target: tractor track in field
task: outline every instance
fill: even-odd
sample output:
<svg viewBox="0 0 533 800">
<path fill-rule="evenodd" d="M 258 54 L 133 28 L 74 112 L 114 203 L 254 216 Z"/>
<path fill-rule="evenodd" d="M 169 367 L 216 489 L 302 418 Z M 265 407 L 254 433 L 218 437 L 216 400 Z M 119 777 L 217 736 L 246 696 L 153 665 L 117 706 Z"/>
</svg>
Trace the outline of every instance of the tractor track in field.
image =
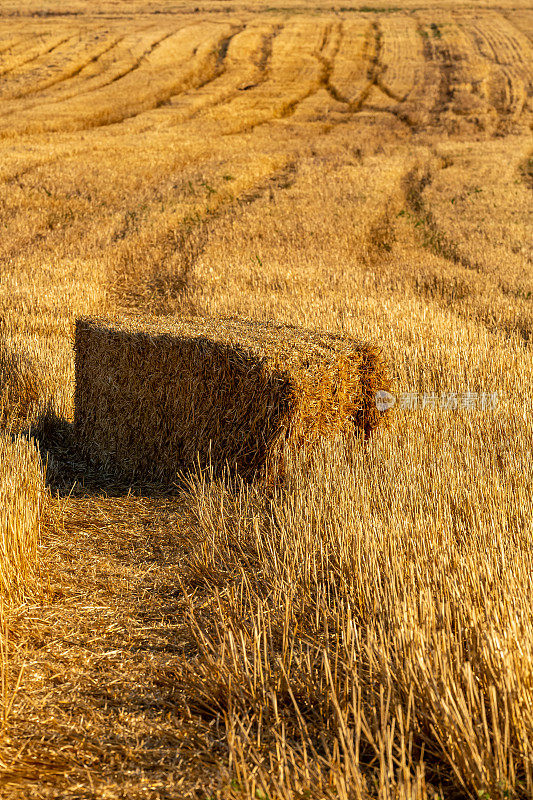
<svg viewBox="0 0 533 800">
<path fill-rule="evenodd" d="M 173 98 L 178 97 L 188 91 L 197 90 L 215 80 L 223 74 L 225 67 L 225 56 L 232 38 L 243 29 L 242 26 L 235 26 L 235 30 L 228 36 L 223 36 L 218 44 L 218 54 L 216 63 L 211 67 L 206 67 L 209 71 L 207 75 L 202 75 L 203 69 L 199 69 L 199 74 L 195 76 L 192 71 L 189 78 L 185 80 L 186 84 L 178 93 L 172 86 L 164 92 L 154 96 L 154 101 L 147 106 L 144 102 L 141 109 L 132 109 L 130 113 L 126 108 L 123 114 L 111 113 L 110 118 L 86 123 L 81 121 L 78 130 L 88 130 L 107 127 L 141 116 L 167 104 Z M 173 30 L 161 37 L 148 48 L 131 64 L 127 68 L 122 70 L 110 80 L 101 83 L 97 86 L 78 93 L 72 93 L 68 98 L 48 98 L 48 104 L 60 103 L 72 97 L 82 96 L 89 98 L 91 94 L 104 90 L 113 84 L 132 75 L 141 68 L 150 55 L 165 41 L 177 33 Z M 117 45 L 113 44 L 107 52 Z M 98 58 L 102 57 L 105 53 L 100 53 Z M 77 71 L 81 72 L 86 64 Z M 92 58 L 88 63 L 97 59 Z M 52 130 L 56 129 L 52 126 Z"/>
<path fill-rule="evenodd" d="M 328 45 L 333 25 L 329 26 L 320 50 L 316 55 L 323 68 L 323 74 L 321 84 L 333 100 L 346 106 L 351 113 L 355 114 L 362 110 L 373 87 L 377 87 L 388 97 L 396 103 L 401 103 L 402 99 L 397 96 L 386 87 L 381 80 L 381 76 L 384 66 L 381 61 L 381 32 L 378 21 L 373 22 L 364 44 L 363 55 L 364 60 L 367 64 L 366 73 L 366 84 L 356 100 L 351 100 L 336 88 L 332 80 L 335 59 L 342 44 L 343 29 L 342 22 L 336 23 L 338 39 L 331 55 L 327 57 L 324 52 Z"/>
<path fill-rule="evenodd" d="M 123 115 L 119 118 L 113 117 L 108 123 L 107 121 L 88 126 L 88 128 L 103 128 L 114 125 L 136 118 L 141 118 L 143 114 L 150 113 L 159 108 L 166 105 L 174 98 L 179 97 L 187 92 L 198 90 L 213 82 L 224 73 L 227 50 L 234 36 L 243 30 L 244 26 L 236 25 L 229 35 L 221 37 L 216 46 L 217 52 L 216 63 L 210 67 L 206 63 L 207 74 L 201 75 L 205 70 L 201 68 L 197 76 L 191 76 L 184 87 L 177 92 L 172 88 L 167 90 L 150 105 Z M 104 85 L 106 87 L 132 74 L 139 69 L 155 49 L 172 36 L 176 34 L 176 31 L 172 31 L 160 39 L 138 58 L 134 65 Z M 193 57 L 196 58 L 196 50 Z"/>
<path fill-rule="evenodd" d="M 171 126 L 181 125 L 183 122 L 200 118 L 205 114 L 211 112 L 215 109 L 220 109 L 226 104 L 240 96 L 242 92 L 249 91 L 263 85 L 268 79 L 267 75 L 272 53 L 272 43 L 282 29 L 283 25 L 275 25 L 270 33 L 265 34 L 257 52 L 258 57 L 253 59 L 258 73 L 248 81 L 243 81 L 242 75 L 236 72 L 232 88 L 228 87 L 218 99 L 214 99 L 199 108 L 181 112 L 177 121 L 173 122 Z M 200 89 L 226 77 L 228 73 L 226 62 L 226 52 L 216 74 L 195 88 Z M 247 30 L 248 25 L 243 25 L 232 35 L 231 39 Z M 169 98 L 170 103 L 174 98 L 183 96 L 186 92 L 182 92 Z"/>
<path fill-rule="evenodd" d="M 10 52 L 13 49 L 24 43 L 25 39 L 24 37 L 20 37 L 19 39 L 13 40 L 8 45 L 4 47 L 0 47 L 0 55 Z"/>
<path fill-rule="evenodd" d="M 76 495 L 56 502 L 65 526 L 62 534 L 53 534 L 47 546 L 51 557 L 45 565 L 48 575 L 48 598 L 38 605 L 26 606 L 23 617 L 12 619 L 12 670 L 24 668 L 25 680 L 13 706 L 10 733 L 11 741 L 25 744 L 15 767 L 2 769 L 2 797 L 11 800 L 23 796 L 28 800 L 56 800 L 60 797 L 88 797 L 98 790 L 115 797 L 141 798 L 148 788 L 160 788 L 160 797 L 179 800 L 184 792 L 219 786 L 224 779 L 214 765 L 211 775 L 204 764 L 195 762 L 198 730 L 178 708 L 164 679 L 185 659 L 194 657 L 195 648 L 187 621 L 187 607 L 196 590 L 184 586 L 183 577 L 188 555 L 196 547 L 186 512 L 179 500 L 127 496 L 108 486 L 111 496 L 99 499 L 79 486 Z M 212 747 L 223 756 L 223 744 L 206 732 L 203 752 Z M 7 742 L 3 751 L 8 763 L 12 747 Z M 138 772 L 150 776 L 147 783 Z"/>
<path fill-rule="evenodd" d="M 235 37 L 246 30 L 247 25 L 240 25 L 228 36 L 223 38 L 219 45 L 216 64 L 211 74 L 191 89 L 187 89 L 172 95 L 165 102 L 170 103 L 176 98 L 180 98 L 188 92 L 201 89 L 214 83 L 218 80 L 223 79 L 228 73 L 226 62 L 227 54 L 230 44 Z M 228 89 L 224 96 L 219 99 L 206 104 L 199 109 L 193 110 L 180 116 L 178 124 L 194 118 L 203 112 L 214 108 L 222 104 L 238 94 L 236 89 Z M 236 77 L 235 84 L 239 82 Z"/>
<path fill-rule="evenodd" d="M 332 81 L 334 62 L 342 43 L 343 28 L 341 21 L 337 26 L 338 40 L 331 56 L 325 56 L 324 50 L 327 46 L 332 30 L 332 25 L 327 29 L 321 49 L 316 55 L 323 69 L 321 85 L 328 93 L 333 100 L 347 106 L 350 112 L 355 113 L 361 110 L 372 88 L 376 84 L 380 70 L 379 63 L 380 40 L 378 24 L 373 22 L 364 43 L 363 52 L 363 59 L 366 64 L 366 84 L 356 100 L 351 100 L 337 89 Z"/>
<path fill-rule="evenodd" d="M 88 57 L 80 64 L 72 68 L 70 72 L 62 75 L 57 78 L 42 82 L 36 87 L 31 87 L 27 89 L 11 95 L 7 95 L 5 99 L 11 101 L 36 95 L 58 85 L 66 83 L 76 77 L 88 66 L 92 63 L 96 63 L 101 58 L 112 50 L 124 36 L 114 40 L 111 44 L 92 56 Z M 40 98 L 34 103 L 44 104 L 53 102 L 57 102 L 57 98 Z M 64 96 L 60 98 L 62 101 L 72 96 L 80 96 L 75 91 L 74 95 Z"/>
<path fill-rule="evenodd" d="M 172 30 L 161 37 L 149 47 L 136 59 L 132 65 L 115 76 L 102 87 L 99 88 L 107 87 L 136 72 L 146 60 L 162 43 L 176 34 L 176 31 Z"/>
<path fill-rule="evenodd" d="M 273 27 L 271 32 L 264 35 L 261 47 L 260 57 L 257 63 L 259 70 L 263 76 L 266 76 L 272 57 L 273 45 L 274 41 L 283 29 L 283 24 L 278 24 Z"/>
<path fill-rule="evenodd" d="M 76 37 L 66 37 L 59 42 L 24 61 L 20 62 L 13 66 L 4 69 L 0 68 L 0 75 L 3 76 L 34 62 L 53 52 L 71 39 Z"/>
<path fill-rule="evenodd" d="M 316 57 L 321 65 L 322 69 L 321 84 L 326 90 L 332 99 L 336 101 L 344 104 L 348 103 L 347 99 L 341 95 L 333 84 L 331 78 L 335 59 L 339 51 L 342 38 L 342 22 L 330 23 L 326 28 L 324 35 L 319 51 L 316 53 Z M 330 55 L 326 57 L 325 52 L 329 44 L 331 36 L 334 30 L 337 36 L 337 40 Z"/>
</svg>

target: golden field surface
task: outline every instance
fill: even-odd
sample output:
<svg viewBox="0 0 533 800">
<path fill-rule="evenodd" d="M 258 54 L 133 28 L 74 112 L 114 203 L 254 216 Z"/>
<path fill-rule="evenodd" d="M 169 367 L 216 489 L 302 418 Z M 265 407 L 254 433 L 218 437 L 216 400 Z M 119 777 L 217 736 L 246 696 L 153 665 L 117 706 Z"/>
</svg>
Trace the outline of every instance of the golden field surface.
<svg viewBox="0 0 533 800">
<path fill-rule="evenodd" d="M 533 434 L 532 97 L 533 13 L 525 2 L 328 3 L 270 2 L 108 2 L 5 0 L 0 11 L 0 518 L 1 659 L 0 796 L 8 798 L 115 798 L 443 800 L 533 797 Z M 74 321 L 83 314 L 230 315 L 340 333 L 381 346 L 398 400 L 369 441 L 326 440 L 319 451 L 294 453 L 284 487 L 268 492 L 260 485 L 198 471 L 171 494 L 152 484 L 129 486 L 85 463 L 73 434 Z"/>
</svg>

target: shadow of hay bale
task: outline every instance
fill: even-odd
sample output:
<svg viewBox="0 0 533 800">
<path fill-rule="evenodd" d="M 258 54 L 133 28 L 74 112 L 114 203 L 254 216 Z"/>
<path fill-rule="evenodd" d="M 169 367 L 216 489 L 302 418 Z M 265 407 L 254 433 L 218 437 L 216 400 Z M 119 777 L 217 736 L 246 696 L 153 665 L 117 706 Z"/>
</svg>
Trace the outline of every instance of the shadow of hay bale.
<svg viewBox="0 0 533 800">
<path fill-rule="evenodd" d="M 155 481 L 147 480 L 140 476 L 133 480 L 125 478 L 115 470 L 110 470 L 88 459 L 77 442 L 76 433 L 73 423 L 60 416 L 51 408 L 46 408 L 30 426 L 20 433 L 37 445 L 43 462 L 46 466 L 45 484 L 53 497 L 83 497 L 88 498 L 97 496 L 116 497 L 141 494 L 156 498 L 161 497 L 173 496 L 182 479 L 178 475 L 173 486 Z"/>
<path fill-rule="evenodd" d="M 391 388 L 381 351 L 373 345 L 338 335 L 314 332 L 293 326 L 233 319 L 189 319 L 138 316 L 118 319 L 81 318 L 77 321 L 75 343 L 76 382 L 75 399 L 75 439 L 89 461 L 110 474 L 117 473 L 129 479 L 149 478 L 162 483 L 173 483 L 180 471 L 209 465 L 216 475 L 228 467 L 246 479 L 259 476 L 274 484 L 282 479 L 287 449 L 310 448 L 321 439 L 354 432 L 367 437 L 384 416 L 375 405 L 376 390 Z"/>
</svg>

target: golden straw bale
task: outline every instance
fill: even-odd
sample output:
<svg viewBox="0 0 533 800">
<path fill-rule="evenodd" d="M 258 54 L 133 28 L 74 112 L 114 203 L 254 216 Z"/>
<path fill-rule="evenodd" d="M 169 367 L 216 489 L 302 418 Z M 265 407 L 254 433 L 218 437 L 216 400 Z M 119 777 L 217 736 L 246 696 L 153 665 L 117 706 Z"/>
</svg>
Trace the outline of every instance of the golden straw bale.
<svg viewBox="0 0 533 800">
<path fill-rule="evenodd" d="M 282 469 L 285 446 L 310 446 L 320 438 L 356 430 L 369 434 L 382 417 L 375 404 L 375 390 L 389 388 L 389 382 L 379 348 L 339 335 L 315 332 L 288 325 L 223 318 L 135 317 L 119 319 L 82 318 L 77 321 L 75 343 L 76 384 L 75 399 L 75 425 L 80 444 L 90 457 L 104 467 L 130 476 L 172 480 L 178 469 L 200 463 L 218 470 L 229 464 L 247 478 L 262 470 L 272 475 Z"/>
<path fill-rule="evenodd" d="M 0 432 L 0 508 L 2 512 L 0 516 L 0 597 L 2 601 L 18 601 L 30 592 L 35 582 L 37 566 L 37 548 L 39 539 L 41 514 L 45 490 L 44 473 L 39 453 L 34 443 L 20 436 L 14 436 L 7 432 Z"/>
</svg>

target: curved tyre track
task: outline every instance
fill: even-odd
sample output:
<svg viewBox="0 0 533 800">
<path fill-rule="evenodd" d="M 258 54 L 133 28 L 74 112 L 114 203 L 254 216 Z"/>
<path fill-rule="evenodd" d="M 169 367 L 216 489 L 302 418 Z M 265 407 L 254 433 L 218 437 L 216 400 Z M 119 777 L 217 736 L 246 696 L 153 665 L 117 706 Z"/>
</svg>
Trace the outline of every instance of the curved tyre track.
<svg viewBox="0 0 533 800">
<path fill-rule="evenodd" d="M 18 128 L 27 132 L 43 130 L 72 130 L 105 126 L 118 123 L 159 107 L 176 94 L 204 84 L 217 75 L 217 48 L 231 33 L 229 26 L 212 25 L 208 26 L 194 25 L 160 35 L 126 68 L 121 70 L 103 85 L 77 95 L 68 102 L 48 105 L 43 114 L 39 116 L 29 111 L 18 121 Z M 8 120 L 0 129 L 0 133 L 12 132 L 16 127 Z M 89 95 L 92 102 L 87 102 Z"/>
<path fill-rule="evenodd" d="M 49 46 L 45 46 L 44 49 L 39 48 L 36 53 L 28 57 L 23 56 L 19 61 L 12 65 L 3 67 L 0 62 L 0 75 L 6 75 L 26 66 L 49 54 L 69 40 L 69 36 L 64 37 L 56 37 L 52 39 L 53 44 Z M 21 46 L 25 46 L 23 42 Z"/>
</svg>

